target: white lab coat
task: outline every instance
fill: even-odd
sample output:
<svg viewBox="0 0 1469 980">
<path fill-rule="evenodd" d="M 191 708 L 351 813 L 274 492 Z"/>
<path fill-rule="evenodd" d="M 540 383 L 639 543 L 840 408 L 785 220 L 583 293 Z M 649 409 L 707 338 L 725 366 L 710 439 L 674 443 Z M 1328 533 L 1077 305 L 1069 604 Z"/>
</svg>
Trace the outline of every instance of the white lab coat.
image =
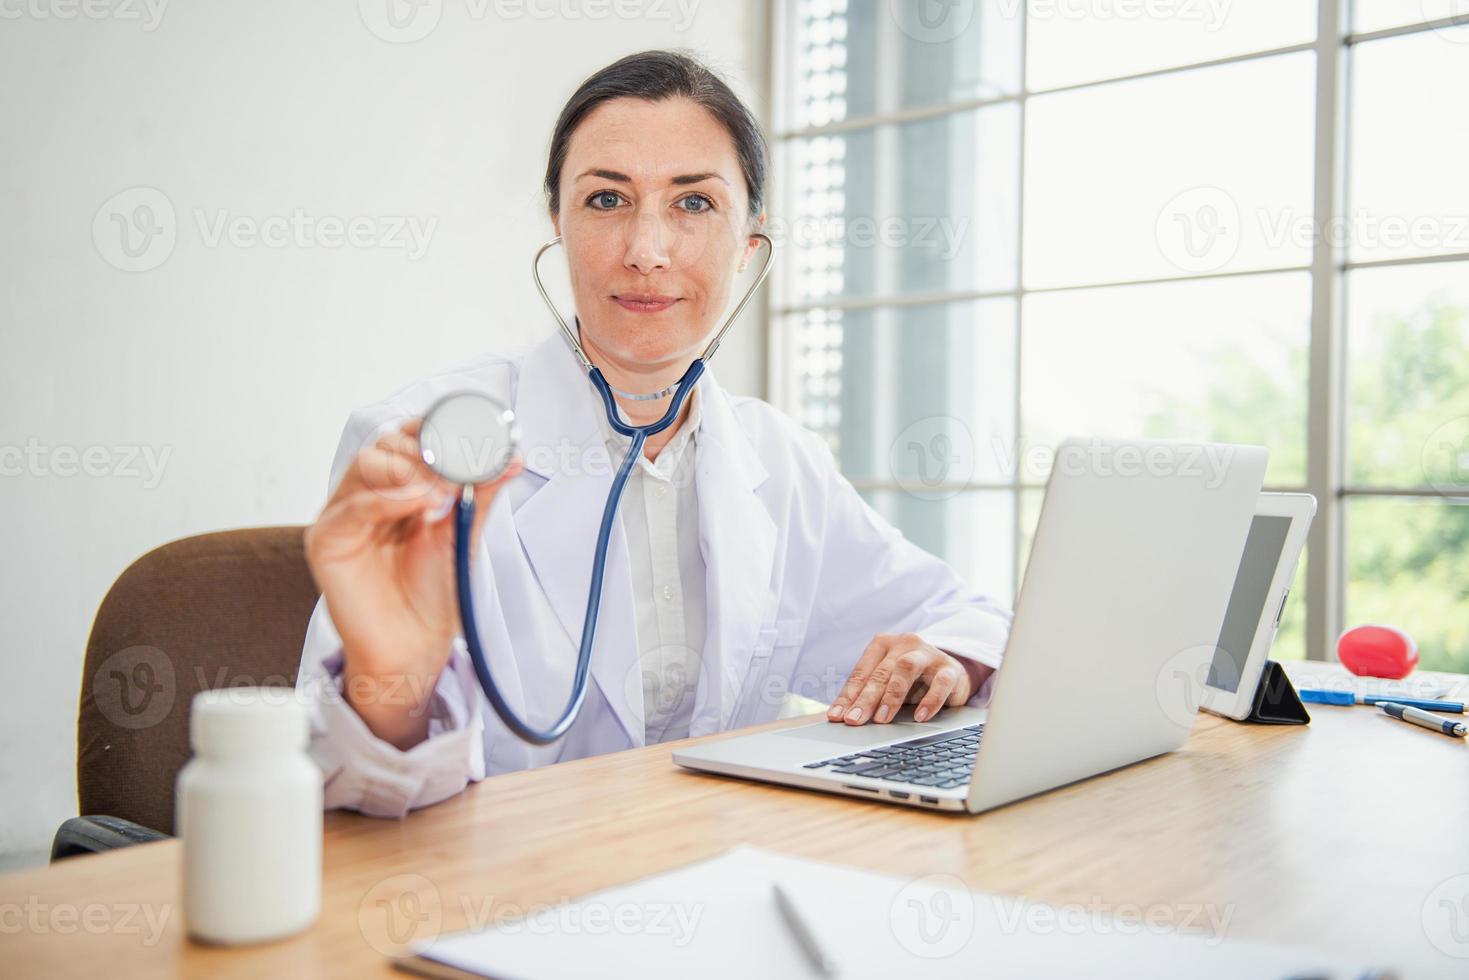
<svg viewBox="0 0 1469 980">
<path fill-rule="evenodd" d="M 700 735 L 775 719 L 787 691 L 826 701 L 835 696 L 868 643 L 880 632 L 914 632 L 949 653 L 998 667 L 1012 620 L 1009 609 L 967 587 L 947 565 L 911 543 L 867 505 L 838 470 L 825 441 L 761 400 L 726 394 L 709 371 L 700 379 L 703 414 L 696 463 L 700 543 L 707 568 L 707 633 L 701 656 L 690 734 Z M 540 728 L 554 721 L 569 694 L 587 596 L 594 546 L 613 471 L 598 419 L 602 403 L 559 333 L 518 359 L 489 356 L 418 382 L 350 415 L 332 467 L 333 489 L 352 458 L 381 432 L 423 413 L 440 394 L 465 387 L 488 392 L 513 406 L 521 425 L 525 469 L 494 500 L 473 560 L 476 617 L 492 673 L 509 703 Z M 644 745 L 643 693 L 626 538 L 619 519 L 612 534 L 591 669 L 592 681 L 581 715 L 564 738 L 548 747 L 525 744 L 502 724 L 478 687 L 461 638 L 435 690 L 429 739 L 405 753 L 375 738 L 339 694 L 340 641 L 321 600 L 308 629 L 298 684 L 310 707 L 313 754 L 326 772 L 326 804 L 394 816 L 458 793 L 467 782 L 490 775 Z M 970 702 L 987 701 L 989 683 Z"/>
</svg>

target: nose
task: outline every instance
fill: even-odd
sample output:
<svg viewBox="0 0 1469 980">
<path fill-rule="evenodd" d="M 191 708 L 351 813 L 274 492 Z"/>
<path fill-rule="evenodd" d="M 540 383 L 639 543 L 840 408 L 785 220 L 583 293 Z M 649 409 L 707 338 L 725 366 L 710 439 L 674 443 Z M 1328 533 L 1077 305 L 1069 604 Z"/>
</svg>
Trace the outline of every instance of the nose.
<svg viewBox="0 0 1469 980">
<path fill-rule="evenodd" d="M 638 213 L 632 219 L 626 233 L 627 237 L 624 259 L 624 266 L 645 275 L 668 269 L 670 264 L 669 250 L 667 246 L 668 236 L 657 216 L 645 213 Z"/>
</svg>

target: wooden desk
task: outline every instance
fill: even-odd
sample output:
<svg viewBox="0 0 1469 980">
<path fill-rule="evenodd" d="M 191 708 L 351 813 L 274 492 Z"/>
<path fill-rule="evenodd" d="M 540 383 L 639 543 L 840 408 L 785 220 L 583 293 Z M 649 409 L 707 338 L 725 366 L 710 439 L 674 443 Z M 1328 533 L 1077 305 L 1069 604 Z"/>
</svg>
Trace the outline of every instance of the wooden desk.
<svg viewBox="0 0 1469 980">
<path fill-rule="evenodd" d="M 928 812 L 682 771 L 661 746 L 496 777 L 439 806 L 390 822 L 340 812 L 327 815 L 322 916 L 313 929 L 293 939 L 247 949 L 211 949 L 187 941 L 178 904 L 180 844 L 169 841 L 0 877 L 0 973 L 9 976 L 398 976 L 379 949 L 434 928 L 453 930 L 506 909 L 523 911 L 719 853 L 738 842 L 903 875 L 953 873 L 978 889 L 1174 922 L 1201 909 L 1225 920 L 1224 937 L 1270 939 L 1336 950 L 1402 970 L 1403 977 L 1469 976 L 1469 750 L 1463 741 L 1409 726 L 1367 708 L 1314 707 L 1309 727 L 1246 726 L 1204 715 L 1184 750 L 976 817 Z M 1445 677 L 1462 696 L 1469 678 Z"/>
</svg>

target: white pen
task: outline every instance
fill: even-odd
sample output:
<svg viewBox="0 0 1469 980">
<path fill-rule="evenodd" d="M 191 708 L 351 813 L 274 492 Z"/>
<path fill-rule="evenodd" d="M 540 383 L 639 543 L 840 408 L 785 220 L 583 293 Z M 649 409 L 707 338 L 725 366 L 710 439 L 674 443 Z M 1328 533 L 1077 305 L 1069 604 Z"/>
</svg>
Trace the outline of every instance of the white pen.
<svg viewBox="0 0 1469 980">
<path fill-rule="evenodd" d="M 1445 719 L 1441 716 L 1411 706 L 1389 701 L 1379 702 L 1380 707 L 1392 717 L 1452 736 L 1463 737 L 1469 734 L 1469 727 L 1463 723 Z"/>
<path fill-rule="evenodd" d="M 836 976 L 837 966 L 835 961 L 825 950 L 810 927 L 809 921 L 800 913 L 790 896 L 778 883 L 772 882 L 772 890 L 782 919 L 787 925 L 817 972 L 826 977 Z"/>
</svg>

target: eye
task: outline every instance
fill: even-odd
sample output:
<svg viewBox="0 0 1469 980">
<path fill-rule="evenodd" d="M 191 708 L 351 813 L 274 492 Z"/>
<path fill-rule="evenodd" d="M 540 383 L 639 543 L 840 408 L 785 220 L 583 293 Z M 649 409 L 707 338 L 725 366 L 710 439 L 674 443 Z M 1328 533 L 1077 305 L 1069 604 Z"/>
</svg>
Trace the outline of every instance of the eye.
<svg viewBox="0 0 1469 980">
<path fill-rule="evenodd" d="M 715 209 L 712 200 L 703 194 L 691 194 L 679 200 L 677 206 L 688 213 L 693 214 L 703 213 Z"/>
<path fill-rule="evenodd" d="M 615 192 L 608 190 L 593 193 L 587 200 L 587 204 L 594 209 L 601 210 L 611 210 L 616 208 L 623 198 Z"/>
</svg>

